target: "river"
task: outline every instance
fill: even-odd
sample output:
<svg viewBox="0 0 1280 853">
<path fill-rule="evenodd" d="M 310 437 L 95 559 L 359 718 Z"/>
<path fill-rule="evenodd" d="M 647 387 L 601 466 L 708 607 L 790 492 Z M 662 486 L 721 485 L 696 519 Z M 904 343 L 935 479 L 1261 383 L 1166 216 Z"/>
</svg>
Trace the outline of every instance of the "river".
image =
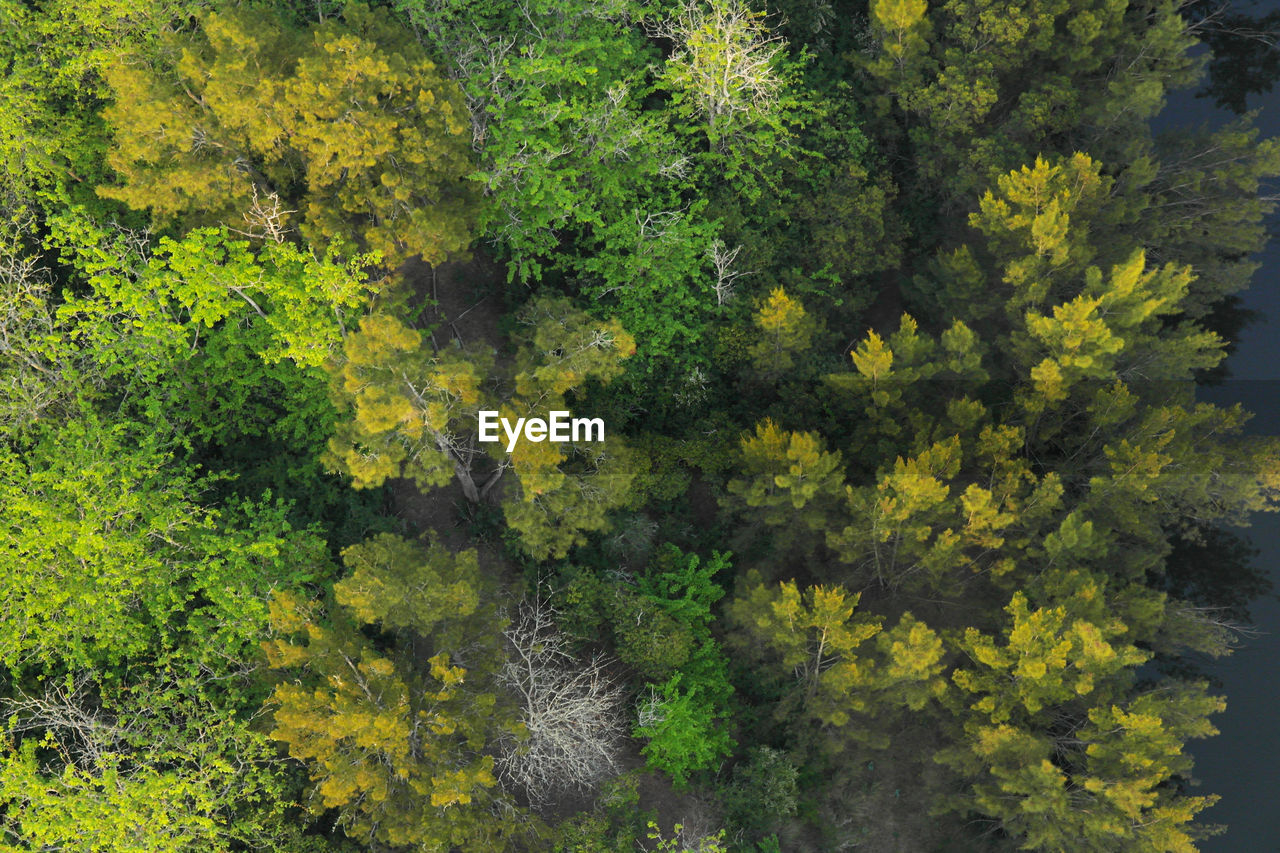
<svg viewBox="0 0 1280 853">
<path fill-rule="evenodd" d="M 1200 816 L 1204 822 L 1227 824 L 1227 833 L 1201 842 L 1204 853 L 1261 853 L 1280 850 L 1280 600 L 1269 596 L 1250 605 L 1253 623 L 1261 633 L 1229 656 L 1212 662 L 1204 669 L 1220 681 L 1228 702 L 1227 711 L 1214 719 L 1221 732 L 1216 738 L 1191 743 L 1200 784 L 1195 793 L 1217 793 L 1223 800 Z M 1240 403 L 1256 414 L 1248 430 L 1255 434 L 1280 435 L 1280 239 L 1272 238 L 1249 290 L 1243 295 L 1245 307 L 1262 315 L 1243 330 L 1229 362 L 1230 376 L 1222 385 L 1200 388 L 1199 399 L 1220 404 Z M 1174 93 L 1156 125 L 1160 129 L 1207 123 L 1216 127 L 1236 117 L 1191 92 Z M 1246 533 L 1258 553 L 1253 561 L 1280 587 L 1280 513 L 1259 513 Z M 1258 122 L 1264 136 L 1280 136 L 1280 90 L 1272 89 L 1269 93 L 1249 97 L 1248 108 L 1261 110 Z M 1258 15 L 1280 7 L 1280 0 L 1235 4 L 1238 10 Z M 1280 234 L 1280 215 L 1271 215 L 1271 234 Z"/>
</svg>

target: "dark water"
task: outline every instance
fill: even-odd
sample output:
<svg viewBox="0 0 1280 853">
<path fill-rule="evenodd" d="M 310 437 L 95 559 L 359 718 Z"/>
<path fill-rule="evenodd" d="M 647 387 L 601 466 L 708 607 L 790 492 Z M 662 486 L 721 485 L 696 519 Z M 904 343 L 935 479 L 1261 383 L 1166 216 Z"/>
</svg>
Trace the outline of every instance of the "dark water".
<svg viewBox="0 0 1280 853">
<path fill-rule="evenodd" d="M 1201 849 L 1207 853 L 1269 853 L 1280 850 L 1280 602 L 1272 598 L 1255 602 L 1250 609 L 1254 624 L 1263 633 L 1247 642 L 1232 655 L 1214 662 L 1207 668 L 1220 682 L 1228 703 L 1227 711 L 1214 719 L 1222 733 L 1213 739 L 1191 743 L 1200 785 L 1197 793 L 1217 793 L 1223 798 L 1219 804 L 1201 814 L 1205 822 L 1228 824 L 1228 833 L 1202 842 Z M 1244 295 L 1245 306 L 1263 315 L 1240 334 L 1238 348 L 1229 361 L 1231 378 L 1219 386 L 1200 389 L 1200 399 L 1221 404 L 1240 403 L 1256 414 L 1249 428 L 1254 434 L 1280 435 L 1280 241 L 1274 235 L 1250 289 Z M 1192 93 L 1177 93 L 1171 99 L 1157 126 L 1167 130 L 1180 125 L 1223 124 L 1235 116 Z M 1280 513 L 1257 513 L 1246 536 L 1259 551 L 1254 564 L 1267 572 L 1280 589 Z M 1280 89 L 1248 98 L 1248 108 L 1261 110 L 1257 120 L 1264 136 L 1280 136 Z M 1280 8 L 1280 0 L 1235 4 L 1235 10 L 1259 15 Z M 1280 235 L 1280 216 L 1272 215 L 1271 233 Z"/>
</svg>

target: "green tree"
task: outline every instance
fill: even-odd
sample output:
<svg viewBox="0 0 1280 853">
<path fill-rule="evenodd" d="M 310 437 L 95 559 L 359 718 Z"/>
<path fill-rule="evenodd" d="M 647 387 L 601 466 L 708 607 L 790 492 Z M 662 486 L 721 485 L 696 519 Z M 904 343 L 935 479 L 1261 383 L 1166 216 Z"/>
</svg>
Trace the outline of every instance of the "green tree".
<svg viewBox="0 0 1280 853">
<path fill-rule="evenodd" d="M 0 171 L 5 189 L 3 203 L 40 219 L 77 204 L 102 212 L 105 206 L 93 191 L 96 185 L 110 179 L 105 159 L 111 137 L 98 112 L 111 95 L 103 74 L 126 53 L 154 62 L 162 53 L 163 36 L 200 9 L 201 3 L 184 0 L 104 0 L 87 5 L 70 0 L 49 0 L 29 4 L 10 2 L 0 5 L 0 53 L 6 60 L 6 74 L 0 86 Z"/>
<path fill-rule="evenodd" d="M 927 62 L 928 40 L 930 33 L 930 21 L 926 15 L 928 4 L 922 0 L 874 0 L 870 4 L 870 17 L 880 40 L 880 52 L 867 66 L 867 70 L 886 85 L 889 90 L 900 95 L 913 90 L 922 84 L 922 66 Z"/>
<path fill-rule="evenodd" d="M 726 815 L 730 821 L 750 833 L 760 835 L 777 829 L 781 822 L 797 813 L 799 801 L 798 770 L 793 758 L 783 751 L 766 746 L 758 746 L 748 752 L 749 759 L 738 764 L 734 769 L 731 781 L 721 789 L 726 809 Z"/>
<path fill-rule="evenodd" d="M 775 132 L 781 130 L 778 112 L 787 81 L 786 51 L 781 38 L 766 27 L 763 13 L 754 11 L 735 0 L 718 0 L 709 4 L 683 2 L 674 15 L 657 28 L 657 35 L 671 40 L 676 48 L 663 67 L 663 85 L 676 93 L 677 108 L 705 125 L 705 135 L 714 149 L 726 150 L 734 138 L 749 132 L 758 124 L 774 125 Z"/>
<path fill-rule="evenodd" d="M 896 119 L 884 135 L 906 135 L 917 149 L 914 156 L 922 184 L 941 183 L 946 202 L 969 197 L 996 175 L 1050 149 L 1066 155 L 1092 133 L 1091 151 L 1106 157 L 1150 133 L 1143 123 L 1159 110 L 1165 90 L 1192 82 L 1197 63 L 1185 54 L 1194 41 L 1173 3 L 1143 3 L 1141 15 L 1107 3 L 1016 2 L 994 16 L 981 3 L 965 1 L 929 5 L 885 0 L 871 5 L 871 23 L 878 42 L 871 56 L 848 55 L 876 81 L 871 92 Z"/>
<path fill-rule="evenodd" d="M 13 220 L 0 224 L 0 388 L 0 432 L 11 440 L 43 421 L 72 417 L 79 410 L 81 401 L 101 390 L 103 375 L 95 366 L 92 354 L 63 344 L 65 327 L 59 320 L 52 275 L 40 259 L 33 244 L 34 221 L 31 215 L 18 213 Z"/>
<path fill-rule="evenodd" d="M 682 686 L 683 674 L 677 673 L 659 687 L 651 690 L 648 698 L 642 700 L 638 708 L 638 721 L 633 733 L 635 737 L 648 739 L 641 751 L 649 766 L 669 774 L 678 789 L 686 787 L 691 773 L 713 767 L 717 761 L 730 754 L 733 742 L 724 726 L 719 721 L 718 703 L 697 684 Z"/>
<path fill-rule="evenodd" d="M 294 808 L 289 768 L 268 738 L 227 701 L 226 683 L 244 683 L 233 673 L 206 673 L 203 681 L 165 681 L 152 672 L 142 681 L 121 686 L 101 683 L 83 671 L 72 678 L 52 678 L 32 694 L 20 689 L 0 702 L 8 718 L 7 732 L 0 744 L 0 799 L 5 850 L 61 847 L 89 851 L 228 851 L 254 845 L 285 851 L 320 851 L 329 848 L 318 838 L 306 839 L 289 809 Z"/>
<path fill-rule="evenodd" d="M 14 416 L 48 407 L 45 417 L 70 416 L 85 405 L 103 412 L 105 419 L 144 425 L 184 463 L 236 475 L 217 481 L 215 500 L 234 494 L 256 502 L 266 491 L 293 504 L 291 516 L 301 527 L 318 520 L 335 533 L 368 524 L 368 497 L 351 495 L 338 478 L 327 475 L 317 459 L 337 419 L 319 364 L 340 348 L 345 327 L 362 314 L 377 285 L 366 275 L 367 257 L 344 263 L 318 259 L 288 243 L 269 241 L 256 250 L 220 229 L 196 229 L 181 240 L 162 239 L 153 247 L 142 232 L 109 227 L 76 212 L 52 217 L 58 248 L 77 285 L 64 289 L 55 307 L 26 298 L 11 311 L 12 381 L 28 402 Z M 48 330 L 37 338 L 30 334 L 38 325 Z M 340 533 L 345 542 L 364 533 Z"/>
<path fill-rule="evenodd" d="M 96 669 L 105 673 L 129 660 L 161 661 L 172 668 L 194 671 L 227 660 L 243 660 L 248 646 L 265 625 L 267 591 L 274 585 L 289 588 L 323 575 L 325 544 L 313 532 L 293 530 L 284 519 L 284 508 L 268 504 L 218 512 L 195 502 L 202 483 L 171 469 L 171 458 L 165 448 L 124 428 L 84 418 L 45 429 L 39 443 L 27 451 L 1 448 L 0 588 L 3 594 L 0 658 L 11 671 L 26 672 Z"/>
</svg>

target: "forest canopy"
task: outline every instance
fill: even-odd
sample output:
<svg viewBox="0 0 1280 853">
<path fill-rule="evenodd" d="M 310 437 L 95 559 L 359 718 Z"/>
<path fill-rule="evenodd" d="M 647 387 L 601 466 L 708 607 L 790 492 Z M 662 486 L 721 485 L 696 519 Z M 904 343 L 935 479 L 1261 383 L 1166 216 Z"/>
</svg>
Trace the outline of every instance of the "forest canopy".
<svg viewBox="0 0 1280 853">
<path fill-rule="evenodd" d="M 1214 792 L 1197 790 L 1189 744 L 1212 736 L 1225 702 L 1201 664 L 1236 647 L 1251 599 L 1268 590 L 1238 532 L 1254 513 L 1280 509 L 1280 446 L 1244 431 L 1249 412 L 1197 401 L 1196 385 L 1222 373 L 1272 205 L 1264 186 L 1280 174 L 1280 141 L 1260 138 L 1245 98 L 1275 82 L 1274 56 L 1232 42 L 1219 9 L 1167 0 L 772 0 L 390 0 L 366 3 L 205 0 L 0 1 L 0 684 L 0 850 L 155 851 L 743 851 L 1192 851 L 1213 832 Z M 556 411 L 605 423 L 602 440 L 481 442 L 482 412 L 514 421 Z M 1242 115 L 1218 129 L 1152 130 L 1170 92 L 1198 88 Z"/>
</svg>

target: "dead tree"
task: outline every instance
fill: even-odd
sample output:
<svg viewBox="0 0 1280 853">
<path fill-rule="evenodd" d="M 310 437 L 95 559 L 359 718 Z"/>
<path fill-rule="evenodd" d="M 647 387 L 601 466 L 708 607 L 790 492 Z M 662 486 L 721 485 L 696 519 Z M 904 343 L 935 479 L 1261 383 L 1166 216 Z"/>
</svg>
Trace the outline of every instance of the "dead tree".
<svg viewBox="0 0 1280 853">
<path fill-rule="evenodd" d="M 621 704 L 624 692 L 607 670 L 607 661 L 600 654 L 585 662 L 575 658 L 568 650 L 568 641 L 554 629 L 554 609 L 539 597 L 521 604 L 519 613 L 505 633 L 511 652 L 501 674 L 502 681 L 517 695 L 525 734 L 504 741 L 497 766 L 503 782 L 524 792 L 535 805 L 567 788 L 588 788 L 615 770 L 617 746 L 624 732 Z"/>
</svg>

